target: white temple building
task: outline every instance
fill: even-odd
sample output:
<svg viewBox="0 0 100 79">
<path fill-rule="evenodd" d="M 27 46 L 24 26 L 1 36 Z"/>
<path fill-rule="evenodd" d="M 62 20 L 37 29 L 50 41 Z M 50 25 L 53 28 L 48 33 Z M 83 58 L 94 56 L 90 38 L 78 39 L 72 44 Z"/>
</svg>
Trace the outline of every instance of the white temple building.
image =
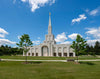
<svg viewBox="0 0 100 79">
<path fill-rule="evenodd" d="M 31 49 L 27 52 L 27 56 L 51 56 L 54 57 L 52 56 L 59 57 L 75 57 L 75 53 L 74 53 L 72 48 L 70 46 L 72 45 L 68 44 L 56 44 L 56 42 L 53 34 L 52 33 L 51 18 L 51 13 L 49 13 L 49 22 L 48 29 L 48 33 L 49 34 L 45 35 L 45 39 L 44 42 L 39 45 L 34 46 L 30 47 L 27 47 Z M 25 54 L 23 51 L 23 56 L 25 56 Z"/>
</svg>

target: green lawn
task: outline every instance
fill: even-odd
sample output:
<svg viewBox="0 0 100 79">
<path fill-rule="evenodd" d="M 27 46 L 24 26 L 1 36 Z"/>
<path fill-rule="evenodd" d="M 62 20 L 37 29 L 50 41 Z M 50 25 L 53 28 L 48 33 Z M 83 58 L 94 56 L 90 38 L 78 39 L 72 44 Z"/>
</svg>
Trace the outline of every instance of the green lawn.
<svg viewBox="0 0 100 79">
<path fill-rule="evenodd" d="M 36 57 L 28 56 L 28 60 L 65 60 L 70 58 L 73 59 L 77 59 L 73 57 Z M 5 59 L 25 59 L 25 56 L 0 56 L 0 58 Z M 100 57 L 96 56 L 97 57 L 91 56 L 79 56 L 79 59 L 83 60 L 90 59 L 100 59 Z"/>
<path fill-rule="evenodd" d="M 1 61 L 0 64 L 0 79 L 100 79 L 100 62 L 84 62 L 82 63 L 81 61 L 81 64 L 76 64 L 73 62 L 35 62 L 32 64 L 22 64 L 22 62 L 13 62 Z"/>
</svg>

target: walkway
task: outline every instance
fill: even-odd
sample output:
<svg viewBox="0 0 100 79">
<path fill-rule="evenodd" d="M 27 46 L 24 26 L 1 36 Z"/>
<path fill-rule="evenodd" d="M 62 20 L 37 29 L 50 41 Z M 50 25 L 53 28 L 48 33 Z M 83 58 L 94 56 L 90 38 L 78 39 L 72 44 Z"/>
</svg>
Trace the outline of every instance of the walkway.
<svg viewBox="0 0 100 79">
<path fill-rule="evenodd" d="M 47 61 L 54 62 L 67 62 L 67 60 L 26 60 L 29 61 L 46 61 L 49 62 Z M 13 59 L 1 59 L 1 61 L 25 61 L 25 60 Z M 77 60 L 80 61 L 100 61 L 100 59 L 92 59 L 90 60 Z M 77 61 L 76 59 L 75 61 Z"/>
</svg>

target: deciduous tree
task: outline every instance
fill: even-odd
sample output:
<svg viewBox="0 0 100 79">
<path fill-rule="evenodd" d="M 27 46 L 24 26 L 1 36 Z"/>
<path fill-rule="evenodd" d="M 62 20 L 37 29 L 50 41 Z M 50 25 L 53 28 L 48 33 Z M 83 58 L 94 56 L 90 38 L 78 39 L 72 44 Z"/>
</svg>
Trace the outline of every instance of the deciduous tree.
<svg viewBox="0 0 100 79">
<path fill-rule="evenodd" d="M 29 35 L 27 34 L 25 34 L 21 36 L 20 39 L 19 43 L 15 43 L 20 47 L 23 48 L 23 52 L 25 53 L 26 57 L 26 64 L 27 62 L 27 53 L 29 50 L 29 48 L 27 48 L 33 44 L 31 40 L 30 39 Z"/>
<path fill-rule="evenodd" d="M 74 40 L 71 46 L 74 50 L 75 54 L 76 52 L 77 58 L 77 63 L 78 61 L 78 56 L 79 52 L 84 50 L 84 52 L 87 44 L 85 40 L 86 39 L 84 39 L 79 35 L 77 35 L 77 37 L 75 41 Z"/>
</svg>

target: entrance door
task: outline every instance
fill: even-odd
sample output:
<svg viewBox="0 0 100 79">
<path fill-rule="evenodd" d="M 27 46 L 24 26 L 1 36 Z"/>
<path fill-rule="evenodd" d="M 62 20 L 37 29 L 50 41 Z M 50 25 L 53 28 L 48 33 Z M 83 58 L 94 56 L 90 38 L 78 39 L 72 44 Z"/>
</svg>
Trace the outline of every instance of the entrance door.
<svg viewBox="0 0 100 79">
<path fill-rule="evenodd" d="M 42 47 L 42 56 L 48 56 L 48 48 L 49 47 L 46 46 Z"/>
</svg>

